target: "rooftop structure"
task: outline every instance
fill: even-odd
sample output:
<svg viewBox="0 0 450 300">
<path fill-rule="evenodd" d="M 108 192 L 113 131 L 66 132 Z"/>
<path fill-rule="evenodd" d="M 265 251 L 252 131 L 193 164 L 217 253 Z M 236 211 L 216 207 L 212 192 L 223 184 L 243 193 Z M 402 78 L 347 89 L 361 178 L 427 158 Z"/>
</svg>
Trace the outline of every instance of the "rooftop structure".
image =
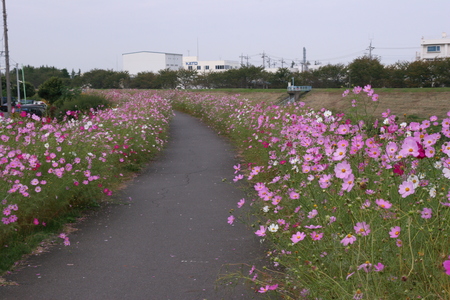
<svg viewBox="0 0 450 300">
<path fill-rule="evenodd" d="M 190 70 L 196 70 L 200 73 L 208 73 L 213 71 L 216 72 L 221 72 L 226 71 L 232 69 L 237 69 L 240 67 L 240 63 L 237 61 L 226 60 L 206 61 L 200 61 L 197 56 L 187 56 L 183 58 L 183 68 Z"/>
<path fill-rule="evenodd" d="M 418 58 L 424 60 L 433 60 L 442 58 L 446 58 L 450 57 L 450 39 L 444 31 L 441 38 L 437 38 L 429 39 L 422 38 L 421 43 L 421 50 L 418 54 Z"/>
<path fill-rule="evenodd" d="M 128 71 L 130 75 L 135 75 L 142 72 L 152 72 L 156 73 L 161 70 L 167 69 L 176 71 L 182 68 L 182 64 L 183 58 L 182 54 L 166 53 L 161 52 L 143 51 L 135 52 L 122 54 L 123 62 L 123 70 Z"/>
</svg>

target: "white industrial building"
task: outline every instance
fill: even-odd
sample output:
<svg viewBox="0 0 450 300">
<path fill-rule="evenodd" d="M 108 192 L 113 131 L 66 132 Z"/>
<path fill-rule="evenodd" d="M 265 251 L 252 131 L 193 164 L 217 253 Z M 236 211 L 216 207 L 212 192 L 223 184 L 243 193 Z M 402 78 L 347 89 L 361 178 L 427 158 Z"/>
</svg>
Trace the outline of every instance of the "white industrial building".
<svg viewBox="0 0 450 300">
<path fill-rule="evenodd" d="M 418 59 L 427 60 L 433 60 L 442 58 L 446 58 L 450 57 L 450 39 L 444 31 L 441 38 L 428 39 L 422 38 L 421 43 L 421 50 L 418 54 Z"/>
<path fill-rule="evenodd" d="M 183 58 L 183 67 L 188 70 L 195 70 L 199 73 L 220 72 L 226 71 L 232 69 L 237 69 L 240 67 L 240 63 L 237 61 L 226 60 L 208 61 L 200 61 L 197 56 L 188 56 Z"/>
<path fill-rule="evenodd" d="M 183 67 L 183 58 L 182 54 L 167 53 L 147 51 L 141 51 L 139 52 L 135 52 L 122 54 L 123 64 L 123 70 L 128 71 L 130 75 L 136 75 L 141 72 L 151 72 L 156 73 L 161 70 L 167 69 L 176 71 Z"/>
</svg>

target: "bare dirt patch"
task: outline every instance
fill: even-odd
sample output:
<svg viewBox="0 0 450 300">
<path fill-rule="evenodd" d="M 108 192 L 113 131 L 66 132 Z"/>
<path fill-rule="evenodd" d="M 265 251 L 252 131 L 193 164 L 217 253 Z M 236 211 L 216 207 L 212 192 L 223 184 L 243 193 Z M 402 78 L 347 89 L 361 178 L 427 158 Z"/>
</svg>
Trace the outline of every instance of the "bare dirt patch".
<svg viewBox="0 0 450 300">
<path fill-rule="evenodd" d="M 421 118 L 428 118 L 434 115 L 440 118 L 447 117 L 447 112 L 450 111 L 450 89 L 447 91 L 438 91 L 422 90 L 412 91 L 394 90 L 384 91 L 381 89 L 374 89 L 379 96 L 379 104 L 374 116 L 380 116 L 382 112 L 391 109 L 392 113 L 400 117 L 405 115 Z M 345 90 L 337 89 L 334 91 L 314 90 L 314 89 L 299 101 L 305 102 L 306 106 L 318 110 L 322 108 L 330 109 L 339 112 L 345 112 L 349 107 L 352 98 L 343 98 L 341 93 Z M 263 102 L 276 103 L 288 97 L 287 92 L 269 90 L 266 92 L 244 92 L 240 94 L 240 97 Z M 235 95 L 239 92 L 214 92 L 212 89 L 211 93 L 216 93 L 224 95 Z"/>
</svg>

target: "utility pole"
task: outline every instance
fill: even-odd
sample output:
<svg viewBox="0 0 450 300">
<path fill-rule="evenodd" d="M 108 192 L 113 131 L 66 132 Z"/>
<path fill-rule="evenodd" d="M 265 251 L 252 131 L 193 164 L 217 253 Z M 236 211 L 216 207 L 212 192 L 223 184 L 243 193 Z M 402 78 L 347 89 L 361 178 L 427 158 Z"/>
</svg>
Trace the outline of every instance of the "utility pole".
<svg viewBox="0 0 450 300">
<path fill-rule="evenodd" d="M 265 70 L 265 60 L 266 56 L 264 50 L 262 54 L 263 62 L 263 67 Z"/>
<path fill-rule="evenodd" d="M 248 66 L 248 62 L 249 56 L 247 55 L 248 56 L 244 56 L 242 53 L 241 56 L 238 57 L 241 58 L 241 66 L 242 66 L 244 65 L 243 60 L 244 59 L 246 59 L 246 66 Z"/>
<path fill-rule="evenodd" d="M 281 67 L 283 68 L 284 67 L 284 63 L 285 63 L 284 59 L 282 58 L 280 62 L 281 62 Z"/>
<path fill-rule="evenodd" d="M 372 47 L 372 40 L 370 40 L 370 44 L 368 48 L 369 49 L 365 49 L 369 51 L 369 58 L 372 59 L 372 50 L 376 48 L 374 47 Z"/>
<path fill-rule="evenodd" d="M 23 88 L 24 98 L 25 102 L 27 100 L 26 97 L 26 87 L 25 83 L 24 70 L 24 69 L 22 64 L 22 78 Z"/>
<path fill-rule="evenodd" d="M 5 76 L 6 80 L 7 100 L 7 109 L 9 114 L 13 113 L 12 112 L 11 97 L 11 93 L 9 67 L 9 50 L 8 45 L 7 22 L 6 5 L 5 0 L 2 0 L 3 8 L 3 13 L 4 31 L 5 53 Z"/>
</svg>

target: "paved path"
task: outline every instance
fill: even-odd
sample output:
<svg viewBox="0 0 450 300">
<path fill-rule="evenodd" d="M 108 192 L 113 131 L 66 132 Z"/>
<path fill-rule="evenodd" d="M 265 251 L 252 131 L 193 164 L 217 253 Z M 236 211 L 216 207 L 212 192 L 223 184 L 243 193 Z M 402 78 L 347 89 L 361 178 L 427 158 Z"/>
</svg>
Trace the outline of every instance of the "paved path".
<svg viewBox="0 0 450 300">
<path fill-rule="evenodd" d="M 0 299 L 109 299 L 170 299 L 174 300 L 195 299 L 253 299 L 260 296 L 242 284 L 232 288 L 215 285 L 219 273 L 225 272 L 227 264 L 242 263 L 252 263 L 263 256 L 263 250 L 253 232 L 242 224 L 227 225 L 230 208 L 236 208 L 236 203 L 243 195 L 230 183 L 233 176 L 234 153 L 228 144 L 196 119 L 178 112 L 171 125 L 171 139 L 167 147 L 157 160 L 140 176 L 135 179 L 120 195 L 121 204 L 110 205 L 79 225 L 78 230 L 70 235 L 72 246 L 56 246 L 49 252 L 30 258 L 27 267 L 6 277 L 20 285 L 0 287 Z"/>
</svg>

